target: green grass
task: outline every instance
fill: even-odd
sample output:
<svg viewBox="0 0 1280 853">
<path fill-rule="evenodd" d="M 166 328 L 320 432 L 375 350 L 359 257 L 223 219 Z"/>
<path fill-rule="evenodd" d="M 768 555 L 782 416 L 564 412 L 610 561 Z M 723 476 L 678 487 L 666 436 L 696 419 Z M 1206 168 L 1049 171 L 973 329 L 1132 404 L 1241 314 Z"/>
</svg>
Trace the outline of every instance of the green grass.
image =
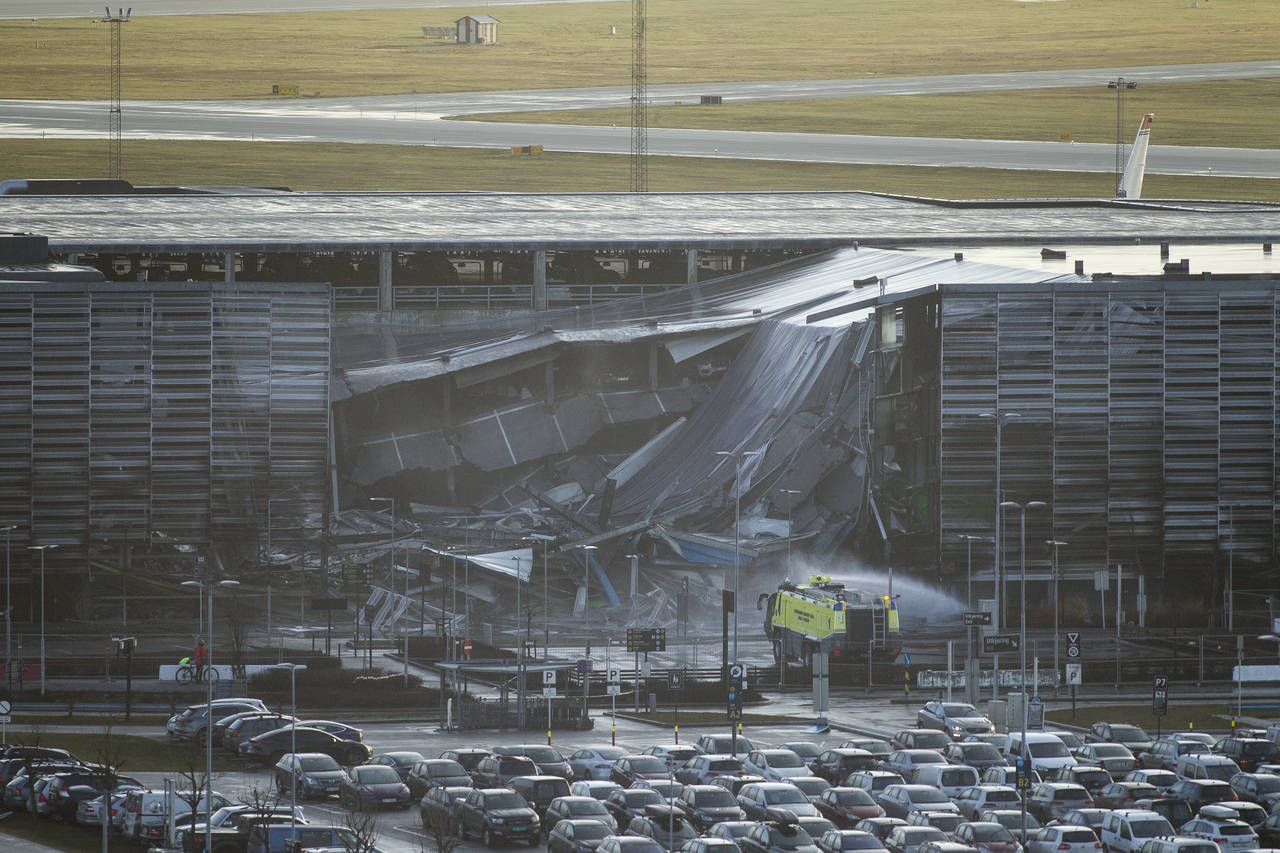
<svg viewBox="0 0 1280 853">
<path fill-rule="evenodd" d="M 42 729 L 38 732 L 11 729 L 8 734 L 10 742 L 42 745 L 66 749 L 83 761 L 96 762 L 108 760 L 124 775 L 147 771 L 169 771 L 190 765 L 198 767 L 202 772 L 205 765 L 205 751 L 200 745 L 183 742 L 170 742 L 162 734 L 154 738 L 112 732 L 108 742 L 104 732 L 90 733 L 59 732 L 54 728 Z M 214 771 L 238 769 L 241 765 L 226 754 L 214 749 Z"/>
<path fill-rule="evenodd" d="M 1073 722 L 1070 707 L 1049 709 L 1045 715 L 1048 720 L 1086 727 L 1097 721 L 1112 720 L 1121 720 L 1140 726 L 1154 737 L 1157 729 L 1157 721 L 1162 732 L 1167 734 L 1172 731 L 1193 729 L 1197 731 L 1224 732 L 1230 730 L 1230 718 L 1226 703 L 1201 704 L 1179 703 L 1174 697 L 1169 704 L 1169 713 L 1158 721 L 1152 713 L 1150 702 L 1130 705 L 1092 705 L 1080 704 Z"/>
<path fill-rule="evenodd" d="M 378 190 L 558 192 L 625 191 L 628 185 L 630 160 L 626 156 L 550 153 L 537 157 L 514 157 L 503 152 L 457 149 L 303 143 L 254 143 L 175 141 L 127 141 L 123 148 L 124 176 L 136 184 L 220 184 L 283 185 L 298 190 Z M 1115 181 L 1110 174 L 979 169 L 854 166 L 696 158 L 656 157 L 650 161 L 650 187 L 652 191 L 863 190 L 945 198 L 1110 197 Z M 106 141 L 0 140 L 0 157 L 7 177 L 101 177 L 105 170 Z M 1149 175 L 1143 193 L 1150 198 L 1215 198 L 1280 201 L 1280 181 Z"/>
<path fill-rule="evenodd" d="M 707 129 L 1056 141 L 1065 133 L 1073 142 L 1115 142 L 1115 96 L 1102 87 L 985 93 L 743 103 L 717 106 L 685 105 L 648 109 L 650 126 Z M 1213 146 L 1270 148 L 1280 146 L 1276 116 L 1259 114 L 1258 104 L 1280 102 L 1280 78 L 1141 87 L 1125 99 L 1124 140 L 1131 143 L 1142 113 L 1155 112 L 1152 142 L 1162 145 Z M 594 110 L 527 112 L 466 116 L 474 120 L 589 125 L 630 125 L 630 111 L 624 108 Z"/>
<path fill-rule="evenodd" d="M 29 840 L 69 853 L 88 853 L 101 850 L 101 828 L 89 828 L 55 823 L 47 819 L 39 819 L 27 813 L 15 813 L 0 824 L 0 848 L 7 847 L 2 841 L 7 835 Z M 109 839 L 109 853 L 138 853 L 137 844 L 118 836 Z"/>
<path fill-rule="evenodd" d="M 814 79 L 1011 70 L 1099 67 L 1275 58 L 1280 26 L 1273 0 L 1215 0 L 1192 9 L 1185 0 L 1077 0 L 1028 4 L 1011 0 L 865 0 L 858 2 L 743 0 L 649 0 L 648 65 L 650 83 L 732 80 Z M 124 98 L 237 98 L 269 96 L 273 83 L 297 84 L 303 96 L 325 96 L 628 84 L 631 48 L 629 3 L 506 6 L 501 9 L 501 45 L 463 46 L 421 37 L 420 25 L 446 25 L 473 10 L 459 9 L 193 16 L 138 16 L 123 26 Z M 0 21 L 0 98 L 105 98 L 108 94 L 108 27 L 89 19 Z"/>
</svg>

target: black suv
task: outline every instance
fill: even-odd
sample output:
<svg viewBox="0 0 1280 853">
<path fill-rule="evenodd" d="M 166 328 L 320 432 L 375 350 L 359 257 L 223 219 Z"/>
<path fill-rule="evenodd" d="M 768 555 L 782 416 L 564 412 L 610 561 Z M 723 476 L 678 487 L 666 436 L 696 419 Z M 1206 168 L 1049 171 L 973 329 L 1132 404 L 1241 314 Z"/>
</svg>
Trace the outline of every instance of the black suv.
<svg viewBox="0 0 1280 853">
<path fill-rule="evenodd" d="M 477 788 L 488 788 L 505 786 L 511 779 L 520 776 L 531 776 L 538 775 L 538 770 L 533 760 L 524 756 L 488 755 L 481 759 L 471 773 L 473 779 Z"/>
<path fill-rule="evenodd" d="M 500 840 L 524 840 L 531 847 L 539 846 L 540 838 L 540 819 L 519 793 L 506 788 L 473 789 L 456 808 L 457 828 L 460 837 L 464 840 L 473 835 L 477 836 L 491 849 Z"/>
<path fill-rule="evenodd" d="M 690 821 L 686 819 L 680 810 L 666 804 L 656 804 L 645 807 L 645 814 L 632 819 L 627 828 L 625 835 L 645 837 L 653 840 L 669 853 L 678 850 L 685 842 L 698 837 L 698 833 Z"/>
<path fill-rule="evenodd" d="M 1269 740 L 1257 738 L 1228 737 L 1217 742 L 1213 750 L 1235 761 L 1242 771 L 1248 773 L 1256 772 L 1260 764 L 1275 762 L 1280 753 L 1280 746 Z"/>
<path fill-rule="evenodd" d="M 678 807 L 701 834 L 717 823 L 728 820 L 742 820 L 745 816 L 736 799 L 726 788 L 716 785 L 687 785 L 681 792 L 677 801 Z"/>
</svg>

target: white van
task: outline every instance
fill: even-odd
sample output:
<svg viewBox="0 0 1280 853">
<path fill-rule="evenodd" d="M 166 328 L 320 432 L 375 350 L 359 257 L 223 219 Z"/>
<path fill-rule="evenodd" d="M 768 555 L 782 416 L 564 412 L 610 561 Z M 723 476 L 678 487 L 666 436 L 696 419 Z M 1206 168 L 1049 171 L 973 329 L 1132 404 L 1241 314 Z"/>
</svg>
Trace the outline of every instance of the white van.
<svg viewBox="0 0 1280 853">
<path fill-rule="evenodd" d="M 1175 765 L 1175 772 L 1179 777 L 1192 780 L 1209 779 L 1229 782 L 1232 777 L 1241 772 L 1240 767 L 1231 759 L 1225 756 L 1211 753 L 1199 753 L 1179 757 Z"/>
<path fill-rule="evenodd" d="M 978 773 L 975 768 L 963 765 L 945 765 L 930 764 L 917 767 L 913 777 L 913 783 L 928 785 L 939 789 L 949 798 L 954 799 L 965 788 L 977 785 L 979 780 Z"/>
<path fill-rule="evenodd" d="M 1031 768 L 1043 772 L 1054 770 L 1077 763 L 1062 740 L 1050 733 L 1034 732 L 1027 732 L 1026 736 Z M 1006 756 L 1013 764 L 1022 754 L 1022 732 L 1012 732 L 1010 736 L 1009 743 L 1006 749 Z"/>
<path fill-rule="evenodd" d="M 1175 830 L 1167 819 L 1153 811 L 1137 809 L 1117 809 L 1111 811 L 1103 820 L 1099 833 L 1104 853 L 1135 853 L 1149 839 L 1175 835 Z"/>
</svg>

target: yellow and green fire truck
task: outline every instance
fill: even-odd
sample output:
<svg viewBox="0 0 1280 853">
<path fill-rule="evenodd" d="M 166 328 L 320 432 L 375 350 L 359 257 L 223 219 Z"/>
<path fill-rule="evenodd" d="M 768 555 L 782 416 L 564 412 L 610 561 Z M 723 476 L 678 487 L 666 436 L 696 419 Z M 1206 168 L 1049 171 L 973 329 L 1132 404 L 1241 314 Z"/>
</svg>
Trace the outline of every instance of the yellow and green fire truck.
<svg viewBox="0 0 1280 853">
<path fill-rule="evenodd" d="M 809 665 L 815 652 L 827 652 L 831 663 L 865 661 L 869 654 L 873 660 L 894 660 L 900 651 L 898 639 L 899 621 L 896 602 L 888 596 L 853 590 L 824 576 L 812 576 L 807 584 L 798 584 L 786 579 L 774 593 L 761 596 L 758 606 L 765 611 L 764 629 L 772 644 L 775 661 L 792 660 Z"/>
</svg>

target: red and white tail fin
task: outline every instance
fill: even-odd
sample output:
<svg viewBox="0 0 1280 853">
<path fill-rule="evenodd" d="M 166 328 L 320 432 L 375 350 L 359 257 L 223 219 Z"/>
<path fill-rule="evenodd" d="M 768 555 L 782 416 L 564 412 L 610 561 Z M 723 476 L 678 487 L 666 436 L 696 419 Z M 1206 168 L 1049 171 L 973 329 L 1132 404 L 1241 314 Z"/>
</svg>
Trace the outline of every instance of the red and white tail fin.
<svg viewBox="0 0 1280 853">
<path fill-rule="evenodd" d="M 1147 113 L 1143 117 L 1117 190 L 1117 198 L 1136 199 L 1141 198 L 1141 194 L 1147 158 L 1150 129 L 1155 114 Z"/>
</svg>

